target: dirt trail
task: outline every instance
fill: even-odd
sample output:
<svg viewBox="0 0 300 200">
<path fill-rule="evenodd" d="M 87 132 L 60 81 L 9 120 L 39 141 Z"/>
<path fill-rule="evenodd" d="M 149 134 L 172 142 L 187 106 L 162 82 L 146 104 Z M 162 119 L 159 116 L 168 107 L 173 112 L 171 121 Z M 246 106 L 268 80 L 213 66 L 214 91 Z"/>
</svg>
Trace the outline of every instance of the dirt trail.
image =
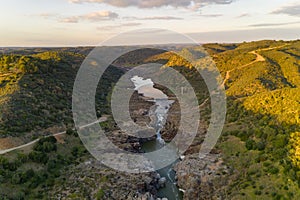
<svg viewBox="0 0 300 200">
<path fill-rule="evenodd" d="M 226 75 L 224 80 L 223 81 L 221 85 L 221 88 L 225 87 L 226 82 L 230 79 L 230 73 L 233 71 L 242 69 L 251 65 L 258 62 L 263 62 L 267 60 L 260 54 L 258 52 L 262 51 L 266 51 L 276 49 L 281 48 L 288 45 L 289 44 L 285 44 L 280 46 L 275 47 L 271 47 L 262 49 L 255 50 L 248 53 L 250 53 L 256 55 L 256 59 L 253 61 L 249 63 L 238 67 L 230 70 L 228 71 L 226 71 Z"/>
<path fill-rule="evenodd" d="M 0 150 L 0 155 L 5 154 L 12 151 L 24 148 L 36 143 L 37 142 L 41 139 L 37 139 L 35 140 L 34 140 L 26 144 L 25 144 L 15 147 L 7 149 Z M 86 125 L 79 127 L 79 129 L 81 129 L 92 125 L 98 123 L 102 122 L 107 121 L 107 117 L 102 117 L 100 118 L 96 121 Z M 66 133 L 66 131 L 62 131 L 64 132 L 59 132 L 45 137 L 55 136 L 53 137 L 57 136 L 62 135 Z"/>
<path fill-rule="evenodd" d="M 13 74 L 11 73 L 1 74 L 0 72 L 0 77 L 3 77 L 8 76 Z"/>
<path fill-rule="evenodd" d="M 222 84 L 221 83 L 221 88 L 223 88 L 228 80 L 230 79 L 230 73 L 235 70 L 241 69 L 251 65 L 257 62 L 264 62 L 265 60 L 265 58 L 257 52 L 262 51 L 264 51 L 281 48 L 288 45 L 289 44 L 287 44 L 280 46 L 276 47 L 272 47 L 268 48 L 260 49 L 249 52 L 255 55 L 256 55 L 256 59 L 253 61 L 249 63 L 230 70 L 226 72 L 226 76 Z M 34 140 L 26 144 L 11 148 L 2 150 L 0 150 L 0 155 L 16 150 L 24 148 L 33 144 L 39 141 L 39 139 Z M 101 117 L 96 121 L 86 125 L 79 127 L 79 129 L 87 127 L 97 123 L 107 121 L 107 117 Z M 46 137 L 54 136 L 57 136 L 62 135 L 66 133 L 66 131 L 61 132 L 57 133 L 56 133 L 49 136 Z M 209 98 L 208 98 L 204 100 L 204 102 L 199 106 L 200 108 L 202 107 L 208 102 Z M 10 75 L 8 74 L 0 74 L 0 77 Z"/>
</svg>

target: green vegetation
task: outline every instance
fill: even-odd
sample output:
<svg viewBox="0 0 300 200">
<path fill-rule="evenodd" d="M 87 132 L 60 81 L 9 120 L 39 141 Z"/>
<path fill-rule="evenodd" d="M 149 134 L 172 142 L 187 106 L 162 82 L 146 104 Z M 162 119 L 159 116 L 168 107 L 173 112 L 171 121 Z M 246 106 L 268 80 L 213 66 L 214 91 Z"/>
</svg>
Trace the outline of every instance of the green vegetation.
<svg viewBox="0 0 300 200">
<path fill-rule="evenodd" d="M 49 137 L 43 138 L 33 146 L 31 153 L 24 153 L 21 151 L 17 151 L 0 157 L 0 193 L 1 199 L 45 199 L 48 197 L 48 193 L 55 184 L 59 184 L 61 180 L 59 178 L 69 166 L 77 164 L 85 157 L 89 157 L 89 155 L 77 137 L 66 135 L 64 138 L 64 144 L 57 144 L 55 137 Z"/>
<path fill-rule="evenodd" d="M 226 84 L 228 99 L 228 107 L 227 122 L 224 129 L 222 138 L 218 145 L 222 152 L 226 163 L 235 171 L 232 177 L 232 183 L 229 187 L 228 195 L 235 199 L 300 199 L 300 194 L 299 190 L 300 182 L 300 169 L 298 163 L 299 158 L 298 151 L 298 134 L 300 126 L 299 104 L 300 100 L 299 92 L 299 67 L 300 46 L 298 41 L 289 42 L 279 41 L 261 41 L 255 42 L 238 44 L 235 49 L 220 51 L 215 51 L 213 56 L 219 69 L 224 75 L 226 71 L 231 70 L 230 77 Z M 248 56 L 242 57 L 238 65 L 233 65 L 236 58 L 234 55 L 245 55 L 254 50 L 263 56 L 266 60 L 247 65 L 252 59 Z M 234 69 L 242 65 L 246 66 L 236 70 Z M 208 43 L 207 48 L 211 48 Z"/>
<path fill-rule="evenodd" d="M 72 65 L 82 60 L 82 56 L 75 54 L 52 52 L 45 52 L 45 53 L 23 56 L 16 55 L 2 56 L 0 66 L 2 75 L 1 94 L 6 100 L 2 101 L 0 105 L 1 116 L 1 122 L 0 127 L 2 135 L 15 135 L 20 136 L 21 133 L 28 132 L 40 128 L 44 128 L 63 123 L 71 123 L 70 106 L 71 99 L 70 97 L 72 85 L 71 77 L 75 77 L 76 69 L 72 68 Z"/>
<path fill-rule="evenodd" d="M 300 169 L 298 165 L 299 155 L 297 142 L 300 123 L 300 95 L 299 86 L 300 73 L 299 69 L 300 47 L 299 41 L 276 41 L 266 40 L 264 41 L 236 44 L 210 44 L 204 45 L 215 61 L 217 66 L 224 77 L 229 70 L 230 76 L 225 84 L 228 101 L 228 113 L 224 131 L 218 147 L 223 153 L 225 163 L 234 169 L 233 175 L 228 177 L 231 183 L 227 190 L 230 197 L 234 199 L 300 199 Z M 173 67 L 185 75 L 197 91 L 197 83 L 202 86 L 201 77 L 196 77 L 191 64 L 174 53 L 164 53 L 153 56 L 150 60 L 162 62 L 167 66 Z M 202 87 L 202 92 L 197 95 L 200 103 L 207 97 L 206 88 Z M 180 53 L 188 57 L 192 51 L 196 51 L 196 47 L 183 49 Z"/>
<path fill-rule="evenodd" d="M 300 168 L 300 132 L 295 132 L 290 135 L 289 144 L 289 157 L 294 166 Z"/>
<path fill-rule="evenodd" d="M 54 126 L 72 126 L 73 123 L 71 110 L 72 96 L 72 90 L 77 71 L 84 57 L 83 55 L 67 52 L 54 52 L 50 51 L 31 55 L 3 55 L 0 60 L 0 137 L 11 136 L 22 136 L 22 134 L 43 129 Z M 123 71 L 112 66 L 107 69 L 99 83 L 96 99 L 96 107 L 98 116 L 110 112 L 107 102 L 107 94 L 111 91 L 112 85 L 123 73 Z M 37 138 L 41 133 L 32 136 Z"/>
<path fill-rule="evenodd" d="M 224 78 L 230 72 L 228 79 L 225 83 L 228 107 L 225 128 L 217 146 L 220 151 L 226 165 L 230 167 L 229 184 L 226 188 L 227 196 L 231 199 L 300 199 L 300 149 L 299 145 L 300 137 L 300 41 L 274 41 L 266 40 L 262 41 L 237 44 L 209 44 L 203 45 L 211 55 Z M 79 66 L 89 49 L 84 49 L 44 50 L 39 49 L 28 51 L 19 51 L 15 54 L 9 53 L 0 57 L 0 136 L 23 136 L 27 138 L 37 137 L 48 134 L 43 132 L 47 127 L 60 126 L 68 127 L 64 144 L 59 144 L 53 136 L 40 139 L 26 154 L 18 151 L 0 157 L 0 196 L 9 199 L 16 199 L 45 198 L 46 192 L 59 183 L 64 182 L 62 172 L 67 171 L 69 166 L 77 164 L 88 156 L 77 135 L 73 129 L 71 109 L 71 99 L 73 83 Z M 96 98 L 96 109 L 98 117 L 111 112 L 109 102 L 112 88 L 117 80 L 124 72 L 124 68 L 155 61 L 164 64 L 168 67 L 172 67 L 184 75 L 195 89 L 198 100 L 202 102 L 209 97 L 204 81 L 188 61 L 173 53 L 168 53 L 151 49 L 146 49 L 138 53 L 132 52 L 115 61 L 106 71 L 98 86 Z M 205 55 L 200 47 L 185 47 L 179 54 L 189 58 L 195 54 L 201 56 Z M 115 122 L 111 119 L 100 124 L 107 133 L 116 128 Z M 99 187 L 93 194 L 94 199 L 102 199 L 106 197 L 106 187 Z M 201 111 L 201 118 L 207 120 L 209 116 L 209 102 Z M 71 199 L 82 198 L 83 194 L 73 193 L 68 194 Z M 202 138 L 198 136 L 195 140 L 198 146 L 201 142 Z M 99 182 L 107 182 L 107 177 L 100 177 Z M 168 82 L 178 84 L 170 76 Z M 169 93 L 166 88 L 156 85 Z M 258 55 L 264 58 L 259 60 Z M 170 127 L 176 128 L 172 123 Z"/>
</svg>

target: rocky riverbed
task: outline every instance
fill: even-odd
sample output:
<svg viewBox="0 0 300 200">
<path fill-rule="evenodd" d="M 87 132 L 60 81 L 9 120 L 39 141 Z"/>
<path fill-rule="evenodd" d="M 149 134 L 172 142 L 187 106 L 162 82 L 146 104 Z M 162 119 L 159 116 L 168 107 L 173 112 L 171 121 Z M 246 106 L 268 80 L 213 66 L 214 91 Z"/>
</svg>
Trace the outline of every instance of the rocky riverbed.
<svg viewBox="0 0 300 200">
<path fill-rule="evenodd" d="M 218 154 L 210 154 L 205 157 L 200 159 L 198 154 L 193 154 L 185 157 L 183 161 L 179 162 L 174 168 L 176 172 L 177 176 L 177 183 L 180 188 L 184 191 L 184 200 L 192 200 L 221 199 L 225 199 L 225 191 L 223 187 L 227 185 L 227 175 L 230 174 L 230 169 L 224 164 L 222 160 Z"/>
<path fill-rule="evenodd" d="M 218 152 L 214 150 L 213 153 L 208 155 L 204 158 L 199 158 L 199 151 L 207 129 L 207 122 L 202 119 L 199 123 L 198 133 L 193 143 L 185 153 L 185 156 L 180 157 L 184 160 L 179 161 L 173 168 L 176 173 L 176 183 L 180 189 L 184 193 L 183 200 L 190 200 L 213 199 L 225 199 L 225 192 L 223 188 L 227 183 L 226 176 L 230 173 L 230 169 L 226 166 L 224 164 Z M 180 106 L 174 96 L 170 97 L 174 99 L 174 102 L 170 108 L 168 114 L 165 125 L 160 131 L 162 139 L 167 142 L 171 141 L 174 138 L 178 131 L 178 125 L 180 121 Z M 131 108 L 135 121 L 140 124 L 152 122 L 149 118 L 149 111 L 145 111 L 152 108 L 148 100 L 142 95 L 134 94 L 132 100 L 135 102 Z M 143 140 L 139 142 L 142 146 L 143 143 L 148 141 Z M 160 86 L 155 86 L 163 91 L 165 90 Z M 150 191 L 149 195 L 154 193 Z M 145 108 L 147 109 L 141 109 L 141 107 Z M 147 198 L 151 200 L 151 197 Z"/>
<path fill-rule="evenodd" d="M 183 193 L 183 200 L 189 200 L 212 199 L 225 199 L 225 193 L 222 188 L 227 184 L 226 177 L 231 171 L 224 165 L 222 160 L 218 154 L 211 154 L 203 159 L 199 159 L 198 153 L 204 136 L 206 132 L 207 126 L 204 122 L 200 122 L 198 134 L 190 148 L 180 157 L 183 159 L 173 166 L 168 168 L 168 172 L 162 175 L 157 172 L 138 174 L 123 173 L 110 169 L 94 159 L 90 158 L 82 163 L 72 166 L 66 171 L 61 185 L 52 190 L 51 196 L 61 199 L 70 199 L 70 195 L 85 199 L 97 199 L 96 197 L 100 195 L 102 199 L 147 200 L 175 200 L 171 198 L 168 199 L 160 194 L 167 184 L 170 184 L 168 177 L 169 170 L 175 173 L 174 182 Z M 106 135 L 115 145 L 124 150 L 136 153 L 140 153 L 144 152 L 143 145 L 155 141 L 157 136 L 154 131 L 152 137 L 145 139 L 136 138 L 128 135 L 115 126 L 112 130 L 107 130 Z M 131 119 L 136 123 L 140 125 L 150 124 L 153 120 L 149 114 L 154 107 L 155 103 L 148 98 L 135 91 L 131 97 L 129 106 Z M 165 125 L 160 131 L 162 139 L 167 142 L 172 140 L 178 131 L 178 127 L 180 114 L 180 106 L 173 96 L 174 102 L 169 110 Z"/>
</svg>

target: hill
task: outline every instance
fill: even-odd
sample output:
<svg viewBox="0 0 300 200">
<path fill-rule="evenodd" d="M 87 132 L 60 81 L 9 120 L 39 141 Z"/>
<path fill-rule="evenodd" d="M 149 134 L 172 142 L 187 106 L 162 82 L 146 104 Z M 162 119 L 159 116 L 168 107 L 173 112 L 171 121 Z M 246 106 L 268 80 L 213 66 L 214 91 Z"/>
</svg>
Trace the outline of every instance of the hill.
<svg viewBox="0 0 300 200">
<path fill-rule="evenodd" d="M 224 80 L 222 84 L 226 87 L 227 101 L 227 117 L 222 135 L 212 153 L 205 161 L 209 165 L 203 165 L 197 155 L 209 124 L 210 110 L 209 95 L 203 79 L 189 62 L 173 53 L 148 49 L 141 52 L 132 52 L 115 61 L 107 70 L 97 89 L 96 108 L 98 117 L 111 114 L 109 100 L 112 88 L 119 77 L 132 67 L 143 63 L 158 62 L 168 67 L 172 67 L 184 75 L 195 89 L 201 111 L 201 118 L 199 132 L 192 145 L 185 154 L 185 159 L 176 166 L 179 187 L 185 190 L 184 199 L 211 199 L 217 197 L 228 199 L 300 199 L 300 171 L 299 143 L 300 139 L 300 90 L 300 41 L 280 41 L 267 40 L 238 44 L 207 44 L 203 46 L 215 62 Z M 61 48 L 59 49 L 6 49 L 0 59 L 0 138 L 0 144 L 8 139 L 18 144 L 31 141 L 36 138 L 54 133 L 56 129 L 69 130 L 64 143 L 57 143 L 53 140 L 43 140 L 36 146 L 30 146 L 26 149 L 15 151 L 0 157 L 0 183 L 6 186 L 6 191 L 0 191 L 9 198 L 8 189 L 17 188 L 18 194 L 24 197 L 37 197 L 40 192 L 44 190 L 46 195 L 62 194 L 70 199 L 84 198 L 78 193 L 82 192 L 92 198 L 98 195 L 107 199 L 112 198 L 119 190 L 121 194 L 137 189 L 132 183 L 129 187 L 124 184 L 129 176 L 122 174 L 119 182 L 117 174 L 106 168 L 100 167 L 97 174 L 91 167 L 90 180 L 86 177 L 79 179 L 85 166 L 83 162 L 92 160 L 72 130 L 73 126 L 71 108 L 72 88 L 78 68 L 91 48 Z M 107 121 L 101 123 L 108 135 L 114 135 L 111 139 L 133 151 L 130 142 L 134 141 L 135 148 L 139 148 L 139 140 L 122 136 L 118 131 L 113 119 L 109 117 Z M 178 104 L 171 109 L 167 125 L 162 131 L 163 138 L 172 139 L 178 128 L 178 116 L 171 114 L 179 111 Z M 200 48 L 193 45 L 178 49 L 178 53 L 187 57 L 206 55 Z M 165 91 L 170 96 L 174 95 L 166 88 L 156 83 L 155 87 Z M 146 104 L 135 95 L 134 101 L 138 106 Z M 35 179 L 39 180 L 37 190 L 32 185 Z M 135 176 L 130 178 L 135 183 L 140 183 Z M 70 182 L 63 172 L 72 178 Z M 59 188 L 60 183 L 64 185 L 64 189 Z M 93 184 L 101 179 L 99 185 Z M 120 188 L 113 188 L 114 183 Z M 35 195 L 29 195 L 33 190 Z M 148 175 L 142 178 L 149 179 Z M 134 117 L 139 118 L 135 112 Z M 89 190 L 85 185 L 91 186 Z M 170 82 L 175 80 L 170 77 Z M 143 187 L 141 191 L 146 192 Z M 30 179 L 31 174 L 34 179 Z M 68 187 L 72 183 L 72 188 Z M 183 169 L 184 173 L 179 172 Z"/>
</svg>

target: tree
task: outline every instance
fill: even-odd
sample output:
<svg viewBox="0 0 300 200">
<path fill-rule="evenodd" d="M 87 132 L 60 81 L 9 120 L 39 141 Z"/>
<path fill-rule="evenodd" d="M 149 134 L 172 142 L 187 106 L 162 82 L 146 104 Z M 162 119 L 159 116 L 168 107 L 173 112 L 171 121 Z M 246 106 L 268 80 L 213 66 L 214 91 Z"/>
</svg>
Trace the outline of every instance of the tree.
<svg viewBox="0 0 300 200">
<path fill-rule="evenodd" d="M 261 141 L 259 141 L 256 145 L 258 150 L 260 151 L 264 150 L 266 145 L 265 142 Z"/>
<path fill-rule="evenodd" d="M 35 144 L 34 149 L 36 151 L 44 152 L 48 153 L 52 151 L 56 151 L 57 149 L 56 141 L 55 137 L 51 136 L 49 137 L 43 138 L 41 139 Z"/>
<path fill-rule="evenodd" d="M 49 158 L 48 157 L 46 153 L 37 151 L 33 151 L 29 153 L 29 158 L 34 162 L 46 164 Z"/>
<path fill-rule="evenodd" d="M 289 144 L 289 157 L 293 165 L 299 168 L 300 168 L 300 132 L 295 132 L 290 135 Z"/>
<path fill-rule="evenodd" d="M 252 139 L 248 139 L 246 142 L 246 147 L 248 150 L 252 150 L 256 149 L 256 142 Z"/>
</svg>

